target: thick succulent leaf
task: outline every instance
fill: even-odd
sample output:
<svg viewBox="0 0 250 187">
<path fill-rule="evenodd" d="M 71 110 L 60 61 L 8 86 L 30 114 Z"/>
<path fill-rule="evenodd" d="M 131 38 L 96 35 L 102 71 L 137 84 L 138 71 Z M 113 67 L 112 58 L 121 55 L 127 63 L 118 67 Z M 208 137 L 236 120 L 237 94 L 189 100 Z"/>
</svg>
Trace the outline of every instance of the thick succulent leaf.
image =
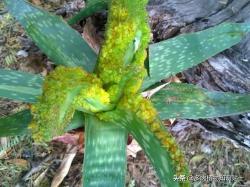
<svg viewBox="0 0 250 187">
<path fill-rule="evenodd" d="M 128 130 L 140 145 L 143 149 L 147 156 L 150 160 L 156 171 L 159 178 L 160 178 L 161 186 L 169 186 L 173 187 L 181 185 L 184 186 L 189 186 L 189 183 L 185 183 L 179 184 L 177 180 L 176 182 L 174 179 L 174 175 L 176 175 L 175 170 L 173 166 L 172 161 L 168 152 L 162 147 L 160 142 L 152 132 L 149 128 L 150 127 L 141 120 L 132 114 L 124 111 L 118 111 L 117 115 L 119 116 L 119 120 L 118 118 L 116 124 L 125 128 Z"/>
<path fill-rule="evenodd" d="M 4 69 L 0 69 L 0 97 L 2 97 L 15 100 L 20 101 L 31 103 L 36 102 L 38 95 L 39 97 L 42 93 L 42 87 L 43 79 L 41 76 L 23 72 L 11 70 Z"/>
<path fill-rule="evenodd" d="M 80 112 L 81 111 L 76 111 L 74 114 L 73 118 L 70 123 L 66 128 L 65 131 L 68 131 L 79 128 L 84 126 L 84 120 L 85 122 L 84 113 Z"/>
<path fill-rule="evenodd" d="M 86 115 L 85 128 L 86 143 L 85 144 L 85 150 L 83 174 L 83 180 L 84 186 L 89 187 L 108 187 L 112 186 L 117 187 L 121 187 L 125 186 L 126 162 L 126 154 L 127 134 L 126 130 L 110 122 L 104 122 L 100 121 L 96 118 L 94 116 Z"/>
<path fill-rule="evenodd" d="M 188 34 L 184 34 L 175 38 L 164 41 L 150 45 L 149 50 L 149 71 L 150 77 L 147 77 L 144 82 L 143 89 L 147 88 L 157 82 L 163 79 L 182 71 L 192 67 L 202 62 L 220 52 L 240 42 L 243 37 L 250 29 L 250 24 L 245 23 L 241 24 L 237 23 L 225 23 L 206 30 L 194 33 Z"/>
<path fill-rule="evenodd" d="M 81 35 L 71 28 L 59 17 L 53 15 L 39 8 L 38 8 L 23 0 L 4 0 L 9 10 L 21 24 L 25 29 L 27 33 L 44 53 L 55 63 L 67 66 L 80 66 L 84 67 L 88 71 L 93 71 L 95 64 L 97 56 L 94 52 L 82 38 Z"/>
<path fill-rule="evenodd" d="M 9 116 L 0 118 L 0 137 L 15 136 L 20 135 L 24 135 L 29 133 L 28 126 L 32 119 L 32 116 L 30 110 L 23 110 L 23 111 L 13 114 Z M 82 112 L 77 112 L 79 111 L 75 112 L 74 116 L 72 120 L 69 124 L 65 131 L 66 132 L 70 130 L 78 128 L 83 126 L 84 122 L 84 116 Z"/>
<path fill-rule="evenodd" d="M 28 132 L 28 125 L 31 120 L 32 117 L 30 112 L 29 110 L 25 110 L 15 114 L 5 117 L 0 118 L 0 137 L 14 136 L 27 134 Z"/>
<path fill-rule="evenodd" d="M 95 13 L 105 9 L 107 8 L 109 0 L 90 0 L 92 1 L 88 1 L 87 5 L 78 13 L 68 20 L 68 24 L 72 25 L 75 24 L 80 21 L 90 16 Z"/>
<path fill-rule="evenodd" d="M 152 101 L 154 105 L 158 110 L 160 116 L 162 120 L 172 118 L 184 118 L 189 119 L 210 118 L 226 116 L 238 114 L 250 111 L 250 94 L 240 94 L 225 92 L 210 91 L 205 89 L 200 88 L 194 85 L 186 84 L 181 84 L 173 83 L 168 85 L 163 89 L 157 93 L 152 97 Z"/>
</svg>

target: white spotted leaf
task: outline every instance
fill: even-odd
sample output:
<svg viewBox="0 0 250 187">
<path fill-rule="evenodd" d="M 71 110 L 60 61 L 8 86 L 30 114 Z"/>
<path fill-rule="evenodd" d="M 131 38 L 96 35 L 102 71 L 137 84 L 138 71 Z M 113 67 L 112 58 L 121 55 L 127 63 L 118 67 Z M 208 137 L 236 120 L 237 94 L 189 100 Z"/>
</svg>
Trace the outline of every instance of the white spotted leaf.
<svg viewBox="0 0 250 187">
<path fill-rule="evenodd" d="M 37 98 L 42 94 L 42 89 L 43 77 L 38 75 L 23 72 L 11 70 L 4 69 L 0 69 L 0 97 L 2 97 L 14 100 L 26 102 L 31 103 L 36 102 Z"/>
<path fill-rule="evenodd" d="M 25 135 L 30 133 L 28 126 L 30 123 L 32 119 L 32 116 L 30 110 L 24 110 L 11 115 L 10 115 L 6 117 L 1 117 L 0 120 L 0 129 L 1 129 L 0 133 L 0 137 L 14 136 L 21 135 Z M 81 127 L 84 125 L 83 122 L 84 116 L 82 112 L 76 111 L 72 120 L 69 124 L 65 130 L 65 132 Z"/>
<path fill-rule="evenodd" d="M 0 129 L 1 129 L 0 133 L 0 137 L 14 136 L 27 134 L 28 132 L 28 125 L 30 122 L 32 117 L 30 111 L 28 110 L 23 110 L 23 111 L 13 114 L 7 117 L 0 118 Z"/>
<path fill-rule="evenodd" d="M 161 186 L 169 186 L 173 187 L 182 186 L 189 186 L 189 182 L 187 181 L 183 183 L 174 179 L 175 174 L 176 176 L 175 168 L 175 164 L 172 160 L 169 153 L 166 148 L 163 147 L 160 141 L 156 136 L 150 129 L 150 126 L 134 115 L 133 113 L 125 111 L 117 110 L 115 119 L 117 122 L 116 124 L 126 129 L 136 140 L 142 148 L 150 161 L 156 172 L 160 180 Z M 161 126 L 162 130 L 166 130 L 164 126 Z"/>
<path fill-rule="evenodd" d="M 119 126 L 112 122 L 105 121 L 101 121 L 93 115 L 85 115 L 85 150 L 83 174 L 83 186 L 92 187 L 102 186 L 103 187 L 108 187 L 115 186 L 120 187 L 125 186 L 126 166 L 126 157 L 127 135 L 127 131 Z"/>
<path fill-rule="evenodd" d="M 154 105 L 158 111 L 159 115 L 162 120 L 166 119 L 175 118 L 195 119 L 206 118 L 211 118 L 227 116 L 234 115 L 247 112 L 250 112 L 250 94 L 241 94 L 226 92 L 210 91 L 199 87 L 194 85 L 181 83 L 173 83 L 168 85 L 153 96 L 151 99 Z"/>
<path fill-rule="evenodd" d="M 188 34 L 184 34 L 168 40 L 153 44 L 149 46 L 149 77 L 146 78 L 143 85 L 143 89 L 147 88 L 163 79 L 192 67 L 221 52 L 240 42 L 243 37 L 250 29 L 250 23 L 224 23 L 219 25 L 199 32 Z"/>
<path fill-rule="evenodd" d="M 57 16 L 51 14 L 23 0 L 4 0 L 5 3 L 11 14 L 19 21 L 26 31 L 36 44 L 54 63 L 67 66 L 79 66 L 83 67 L 88 71 L 93 71 L 97 57 L 97 56 L 94 52 L 83 39 L 79 33 L 74 30 L 61 18 Z"/>
</svg>

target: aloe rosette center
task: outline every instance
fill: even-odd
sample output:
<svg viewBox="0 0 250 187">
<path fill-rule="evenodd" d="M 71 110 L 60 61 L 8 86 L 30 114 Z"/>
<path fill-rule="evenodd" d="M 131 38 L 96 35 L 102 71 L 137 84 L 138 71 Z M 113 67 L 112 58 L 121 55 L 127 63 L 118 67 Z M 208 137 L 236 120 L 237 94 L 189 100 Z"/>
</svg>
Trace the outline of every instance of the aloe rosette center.
<svg viewBox="0 0 250 187">
<path fill-rule="evenodd" d="M 142 97 L 139 91 L 146 74 L 144 64 L 147 54 L 146 50 L 150 39 L 150 29 L 148 25 L 148 17 L 145 8 L 148 1 L 144 0 L 125 1 L 123 0 L 114 0 L 110 3 L 107 29 L 103 45 L 99 55 L 97 66 L 94 73 L 89 73 L 78 67 L 71 68 L 59 66 L 46 77 L 43 86 L 43 93 L 38 102 L 31 106 L 33 118 L 32 122 L 29 126 L 33 133 L 33 136 L 36 141 L 49 141 L 55 136 L 62 134 L 73 116 L 75 111 L 79 110 L 89 114 L 93 114 L 101 120 L 107 121 L 111 121 L 116 118 L 116 111 L 124 110 L 132 112 L 139 118 L 145 122 L 164 148 L 169 152 L 176 168 L 177 173 L 185 173 L 185 160 L 175 141 L 172 137 L 164 128 L 159 119 L 156 111 L 150 101 Z"/>
</svg>

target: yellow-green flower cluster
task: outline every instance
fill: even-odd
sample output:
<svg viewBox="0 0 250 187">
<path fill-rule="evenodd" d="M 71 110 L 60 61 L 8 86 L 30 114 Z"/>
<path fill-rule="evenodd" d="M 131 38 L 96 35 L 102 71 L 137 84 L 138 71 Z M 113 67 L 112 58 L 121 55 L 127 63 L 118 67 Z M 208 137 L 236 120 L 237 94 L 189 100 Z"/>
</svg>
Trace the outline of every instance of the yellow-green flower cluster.
<svg viewBox="0 0 250 187">
<path fill-rule="evenodd" d="M 112 108 L 112 107 L 110 104 L 109 94 L 100 86 L 98 85 L 89 84 L 87 88 L 81 89 L 81 90 L 78 95 L 74 100 L 74 105 L 78 107 L 76 108 L 85 112 L 95 113 L 100 112 L 104 110 L 108 110 Z"/>
<path fill-rule="evenodd" d="M 102 89 L 102 84 L 100 80 L 94 74 L 90 74 L 86 72 L 80 68 L 68 68 L 59 66 L 52 72 L 47 76 L 44 82 L 43 87 L 43 95 L 39 99 L 37 103 L 31 106 L 32 116 L 33 114 L 33 119 L 29 127 L 32 131 L 34 140 L 40 142 L 45 141 L 49 141 L 55 136 L 60 135 L 64 133 L 66 127 L 72 118 L 75 110 L 79 108 L 87 112 L 103 111 L 105 106 L 109 104 L 109 97 L 107 93 Z M 92 99 L 96 102 L 91 102 Z"/>
<path fill-rule="evenodd" d="M 153 108 L 152 104 L 148 101 L 143 101 L 141 105 L 144 110 L 139 110 L 137 113 L 138 116 L 145 121 L 148 121 L 147 125 L 148 124 L 150 129 L 159 140 L 162 146 L 163 147 L 168 151 L 170 156 L 174 163 L 173 163 L 176 168 L 176 174 L 181 175 L 179 174 L 184 174 L 186 171 L 185 159 L 184 156 L 178 146 L 178 145 L 172 135 L 167 131 L 166 130 L 162 124 L 162 123 L 158 118 L 156 114 L 156 110 Z M 151 118 L 149 118 L 153 116 L 155 117 Z"/>
<path fill-rule="evenodd" d="M 123 98 L 120 103 L 119 102 L 118 108 L 124 109 L 126 110 L 127 109 L 131 111 L 136 114 L 136 116 L 143 120 L 146 124 L 148 124 L 150 129 L 154 134 L 157 139 L 161 142 L 162 147 L 164 147 L 170 154 L 171 159 L 174 161 L 174 165 L 176 166 L 176 173 L 178 174 L 182 174 L 186 172 L 185 158 L 184 157 L 175 140 L 170 133 L 166 131 L 166 130 L 159 119 L 158 120 L 158 115 L 156 109 L 155 109 L 150 101 L 137 94 L 132 97 L 128 98 Z"/>
<path fill-rule="evenodd" d="M 97 74 L 103 82 L 105 88 L 110 95 L 111 103 L 117 103 L 124 93 L 129 92 L 136 93 L 140 88 L 146 72 L 144 68 L 144 63 L 146 56 L 146 49 L 149 41 L 150 31 L 147 21 L 147 14 L 145 9 L 147 1 L 139 1 L 137 0 L 133 1 L 117 0 L 119 1 L 112 0 L 111 4 L 104 43 L 101 50 L 98 61 Z"/>
</svg>

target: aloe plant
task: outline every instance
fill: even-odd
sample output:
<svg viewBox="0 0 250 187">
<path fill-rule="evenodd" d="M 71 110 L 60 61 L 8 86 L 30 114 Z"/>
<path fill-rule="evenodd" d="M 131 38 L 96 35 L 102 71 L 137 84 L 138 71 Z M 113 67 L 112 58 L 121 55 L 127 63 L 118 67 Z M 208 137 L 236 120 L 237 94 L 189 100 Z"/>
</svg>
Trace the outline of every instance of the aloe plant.
<svg viewBox="0 0 250 187">
<path fill-rule="evenodd" d="M 161 80 L 200 63 L 212 56 L 238 43 L 250 29 L 250 24 L 242 23 L 225 23 L 209 29 L 195 33 L 181 35 L 172 39 L 149 45 L 150 39 L 150 31 L 146 9 L 147 0 L 136 0 L 132 1 L 118 0 L 98 0 L 88 1 L 89 5 L 77 15 L 70 19 L 69 23 L 74 23 L 78 20 L 108 7 L 108 18 L 104 43 L 99 54 L 95 54 L 81 36 L 75 31 L 61 18 L 51 14 L 23 0 L 3 0 L 10 12 L 19 22 L 37 45 L 58 67 L 45 77 L 27 73 L 4 69 L 0 70 L 0 96 L 18 101 L 29 103 L 29 109 L 25 110 L 11 116 L 0 119 L 0 136 L 7 136 L 31 134 L 35 142 L 49 142 L 54 137 L 62 134 L 68 130 L 84 125 L 86 139 L 83 172 L 83 186 L 125 186 L 127 134 L 131 134 L 136 139 L 143 149 L 154 167 L 160 180 L 161 186 L 189 186 L 189 180 L 178 181 L 173 178 L 180 175 L 188 177 L 189 171 L 183 154 L 172 136 L 162 124 L 161 120 L 172 118 L 187 118 L 191 119 L 215 117 L 236 114 L 250 111 L 249 94 L 241 94 L 214 92 L 203 89 L 193 85 L 183 84 L 171 84 L 164 87 L 150 98 L 143 98 L 141 92 L 159 84 Z M 148 69 L 144 68 L 146 59 L 150 60 Z"/>
</svg>

